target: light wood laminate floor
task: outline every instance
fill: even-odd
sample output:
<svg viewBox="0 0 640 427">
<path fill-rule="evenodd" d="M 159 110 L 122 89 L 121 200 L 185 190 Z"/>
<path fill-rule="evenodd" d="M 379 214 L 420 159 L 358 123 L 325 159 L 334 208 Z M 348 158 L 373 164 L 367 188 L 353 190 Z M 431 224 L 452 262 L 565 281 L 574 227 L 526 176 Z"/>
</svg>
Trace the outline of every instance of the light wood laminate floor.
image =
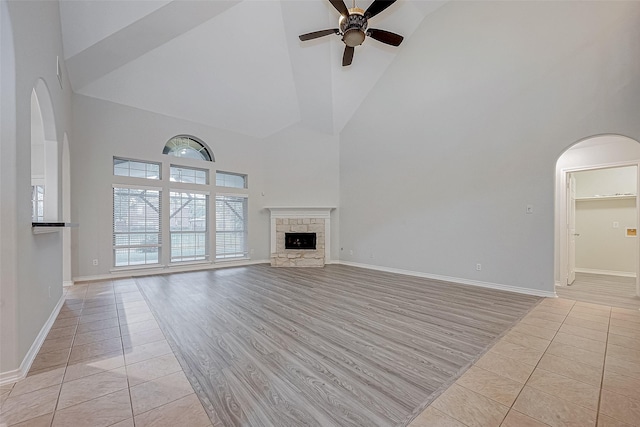
<svg viewBox="0 0 640 427">
<path fill-rule="evenodd" d="M 507 330 L 530 310 L 541 298 L 344 266 L 330 265 L 322 269 L 278 269 L 259 264 L 255 266 L 136 278 L 137 283 L 214 425 L 227 426 L 383 426 L 406 425 Z"/>
<path fill-rule="evenodd" d="M 397 411 L 396 382 L 389 391 L 376 378 L 384 378 L 412 384 L 410 392 L 420 387 L 420 380 L 403 380 L 395 369 L 385 370 L 377 358 L 332 342 L 330 335 L 318 349 L 308 348 L 315 326 L 301 327 L 290 323 L 292 329 L 261 337 L 268 325 L 254 330 L 258 339 L 235 327 L 221 340 L 204 339 L 202 346 L 218 346 L 228 358 L 234 347 L 224 348 L 219 343 L 232 343 L 236 349 L 232 360 L 209 361 L 222 355 L 217 351 L 202 355 L 197 364 L 212 366 L 213 378 L 196 378 L 170 336 L 165 336 L 134 279 L 123 279 L 71 286 L 64 289 L 64 303 L 26 378 L 16 383 L 0 385 L 0 425 L 17 426 L 205 427 L 234 424 L 222 412 L 218 414 L 200 384 L 217 384 L 215 391 L 233 413 L 244 413 L 243 425 L 294 425 L 315 424 L 356 424 L 351 417 L 340 418 L 345 408 L 359 415 L 364 401 L 368 411 L 377 412 L 375 405 L 388 406 L 388 411 Z M 410 427 L 461 427 L 636 426 L 640 424 L 640 311 L 559 298 L 548 298 L 541 301 L 462 374 L 426 398 L 426 402 L 436 399 L 411 421 Z M 237 271 L 227 270 L 218 272 L 208 286 L 201 276 L 171 275 L 166 285 L 150 285 L 181 301 L 193 301 L 194 314 L 212 298 L 196 288 L 231 286 L 226 277 L 242 278 Z M 422 282 L 403 283 L 406 277 L 364 271 L 360 279 L 373 275 L 366 301 L 380 299 L 373 292 L 379 280 L 398 287 L 403 296 L 414 285 L 418 296 L 409 305 L 402 303 L 407 317 L 415 316 L 409 308 L 425 306 L 424 294 L 438 294 L 440 287 L 452 286 L 453 295 L 466 288 L 473 297 L 475 289 L 442 284 L 417 285 Z M 358 269 L 346 269 L 347 275 L 331 266 L 322 275 L 342 283 L 346 291 L 336 291 L 330 300 L 341 301 L 358 286 L 347 278 Z M 314 283 L 313 271 L 280 272 L 306 278 L 298 283 L 308 292 L 324 289 L 323 280 Z M 259 297 L 251 304 L 269 308 L 272 297 Z M 184 341 L 195 335 L 189 328 L 200 328 L 198 321 L 184 328 Z M 387 302 L 398 307 L 404 298 L 393 293 Z M 327 348 L 343 353 L 334 361 L 331 354 L 320 356 Z M 249 270 L 260 286 L 268 288 L 253 267 Z M 250 362 L 251 347 L 260 352 L 255 363 Z M 438 310 L 421 309 L 415 312 L 438 316 Z M 277 371 L 282 366 L 290 366 L 295 375 Z M 397 318 L 397 310 L 390 310 L 384 321 Z M 214 363 L 223 363 L 227 367 L 214 371 Z M 363 305 L 356 305 L 353 315 L 359 315 Z M 317 396 L 310 392 L 311 387 L 323 392 Z M 179 286 L 184 280 L 192 281 L 190 286 Z M 442 295 L 430 301 L 447 300 Z M 402 372 L 411 364 L 401 363 Z M 362 333 L 358 339 L 365 340 L 368 333 Z M 417 402 L 421 395 L 417 394 L 410 401 Z M 297 308 L 293 299 L 286 304 Z M 275 347 L 277 355 L 267 353 Z M 206 412 L 201 402 L 208 402 Z M 184 290 L 190 290 L 186 300 Z"/>
<path fill-rule="evenodd" d="M 583 273 L 576 273 L 576 278 L 572 285 L 568 286 L 556 286 L 556 292 L 559 297 L 580 301 L 610 306 L 631 309 L 640 309 L 640 297 L 636 296 L 636 278 Z"/>
</svg>

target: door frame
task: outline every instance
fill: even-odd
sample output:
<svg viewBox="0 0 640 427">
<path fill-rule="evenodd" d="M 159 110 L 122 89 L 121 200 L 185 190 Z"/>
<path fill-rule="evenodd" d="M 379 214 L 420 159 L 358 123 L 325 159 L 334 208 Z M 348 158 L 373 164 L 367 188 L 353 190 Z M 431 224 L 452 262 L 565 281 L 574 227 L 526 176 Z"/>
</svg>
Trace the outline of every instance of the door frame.
<svg viewBox="0 0 640 427">
<path fill-rule="evenodd" d="M 567 188 L 569 175 L 576 172 L 594 170 L 633 166 L 637 166 L 636 181 L 637 188 L 636 195 L 636 216 L 637 226 L 640 226 L 640 185 L 640 161 L 624 161 L 622 162 L 606 163 L 566 168 L 561 169 L 560 174 L 559 196 L 556 200 L 560 201 L 558 208 L 559 228 L 559 276 L 560 280 L 557 286 L 567 286 L 569 271 L 568 267 L 569 263 L 568 221 L 568 195 Z M 635 270 L 636 276 L 636 296 L 640 296 L 640 237 L 636 237 L 637 254 Z"/>
</svg>

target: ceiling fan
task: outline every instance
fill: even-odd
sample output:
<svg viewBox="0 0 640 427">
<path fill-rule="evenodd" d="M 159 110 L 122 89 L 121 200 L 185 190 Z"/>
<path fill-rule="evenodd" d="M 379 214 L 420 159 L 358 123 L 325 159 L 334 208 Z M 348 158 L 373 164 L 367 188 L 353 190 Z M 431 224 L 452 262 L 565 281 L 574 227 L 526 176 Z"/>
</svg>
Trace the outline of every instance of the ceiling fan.
<svg viewBox="0 0 640 427">
<path fill-rule="evenodd" d="M 332 34 L 336 34 L 342 36 L 342 41 L 346 44 L 342 61 L 342 66 L 347 66 L 352 63 L 355 47 L 362 44 L 367 36 L 386 44 L 398 47 L 403 40 L 403 36 L 384 30 L 368 28 L 368 20 L 383 11 L 394 3 L 397 0 L 374 0 L 366 11 L 355 6 L 355 0 L 353 0 L 353 7 L 348 9 L 343 0 L 328 0 L 340 14 L 339 23 L 339 28 L 330 29 L 313 32 L 301 35 L 299 37 L 301 41 L 306 41 Z"/>
</svg>

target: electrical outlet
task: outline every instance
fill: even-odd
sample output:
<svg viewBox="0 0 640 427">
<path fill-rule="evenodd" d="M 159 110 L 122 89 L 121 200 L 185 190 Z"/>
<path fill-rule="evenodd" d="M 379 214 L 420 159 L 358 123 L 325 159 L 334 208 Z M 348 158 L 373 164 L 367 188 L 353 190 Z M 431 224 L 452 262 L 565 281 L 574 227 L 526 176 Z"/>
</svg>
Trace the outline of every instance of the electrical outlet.
<svg viewBox="0 0 640 427">
<path fill-rule="evenodd" d="M 93 266 L 98 266 L 98 259 L 93 259 L 93 260 L 92 262 Z"/>
<path fill-rule="evenodd" d="M 479 262 L 477 265 L 476 263 L 476 269 L 477 271 L 481 271 L 482 270 L 482 266 Z"/>
<path fill-rule="evenodd" d="M 614 221 L 612 225 L 613 228 L 615 229 L 619 228 L 619 223 L 618 221 Z"/>
</svg>

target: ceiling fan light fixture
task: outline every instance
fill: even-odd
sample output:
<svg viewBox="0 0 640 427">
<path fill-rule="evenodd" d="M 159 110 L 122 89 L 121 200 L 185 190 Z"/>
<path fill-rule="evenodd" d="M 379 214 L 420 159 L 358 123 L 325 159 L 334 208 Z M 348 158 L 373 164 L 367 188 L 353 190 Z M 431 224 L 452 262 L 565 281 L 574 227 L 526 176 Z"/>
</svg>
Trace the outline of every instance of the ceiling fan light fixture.
<svg viewBox="0 0 640 427">
<path fill-rule="evenodd" d="M 364 42 L 365 38 L 365 34 L 362 30 L 358 29 L 351 29 L 344 33 L 342 41 L 349 47 L 354 47 L 360 45 Z"/>
<path fill-rule="evenodd" d="M 299 38 L 302 42 L 333 34 L 340 35 L 345 46 L 342 63 L 343 66 L 347 66 L 352 63 L 355 47 L 361 45 L 367 37 L 392 46 L 399 46 L 403 39 L 402 36 L 385 30 L 377 29 L 368 29 L 368 19 L 372 18 L 380 13 L 398 0 L 374 0 L 369 6 L 366 11 L 355 6 L 355 0 L 353 8 L 347 9 L 344 0 L 329 0 L 333 7 L 341 14 L 338 23 L 338 28 L 316 31 L 300 35 Z"/>
</svg>

